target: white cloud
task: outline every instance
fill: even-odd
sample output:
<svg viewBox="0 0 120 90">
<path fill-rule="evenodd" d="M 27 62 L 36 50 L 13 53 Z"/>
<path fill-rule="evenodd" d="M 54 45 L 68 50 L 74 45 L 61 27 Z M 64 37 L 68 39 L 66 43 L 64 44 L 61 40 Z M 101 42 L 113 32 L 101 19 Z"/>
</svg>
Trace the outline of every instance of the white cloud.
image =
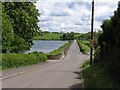
<svg viewBox="0 0 120 90">
<path fill-rule="evenodd" d="M 43 0 L 45 1 L 39 0 L 41 1 L 37 1 L 36 5 L 39 10 L 40 14 L 41 13 L 39 25 L 42 30 L 55 31 L 63 31 L 68 32 L 72 31 L 85 33 L 90 31 L 91 15 L 91 2 L 87 0 L 86 1 L 86 2 L 82 0 L 50 0 Z M 94 29 L 95 31 L 100 30 L 100 26 L 102 22 L 104 19 L 108 19 L 111 15 L 112 16 L 117 7 L 117 0 L 113 2 L 112 1 L 114 0 L 104 0 L 102 3 L 101 0 L 95 0 L 95 22 Z"/>
</svg>

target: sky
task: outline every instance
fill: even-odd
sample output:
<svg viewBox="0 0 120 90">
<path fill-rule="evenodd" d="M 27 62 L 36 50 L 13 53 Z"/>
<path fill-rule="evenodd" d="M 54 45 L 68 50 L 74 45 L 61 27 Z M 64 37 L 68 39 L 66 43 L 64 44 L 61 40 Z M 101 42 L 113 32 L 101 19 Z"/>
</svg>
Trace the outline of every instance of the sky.
<svg viewBox="0 0 120 90">
<path fill-rule="evenodd" d="M 40 20 L 38 24 L 39 25 L 41 30 L 45 31 L 56 32 L 71 32 L 71 31 L 79 33 L 85 33 L 90 32 L 91 24 L 91 6 L 91 2 L 89 2 L 93 0 L 37 0 L 37 2 L 35 4 L 41 15 L 40 14 L 39 20 Z M 118 0 L 95 0 L 95 4 L 94 21 L 94 31 L 102 30 L 101 29 L 101 27 L 100 27 L 102 23 L 105 19 L 109 19 L 112 15 L 113 16 L 115 10 L 117 10 Z"/>
</svg>

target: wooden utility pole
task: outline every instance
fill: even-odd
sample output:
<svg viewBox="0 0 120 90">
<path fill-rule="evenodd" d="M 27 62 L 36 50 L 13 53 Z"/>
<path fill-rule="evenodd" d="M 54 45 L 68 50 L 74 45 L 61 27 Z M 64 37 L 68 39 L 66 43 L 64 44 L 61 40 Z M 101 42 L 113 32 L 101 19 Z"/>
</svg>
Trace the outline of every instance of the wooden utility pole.
<svg viewBox="0 0 120 90">
<path fill-rule="evenodd" d="M 94 21 L 94 0 L 92 0 L 92 12 L 91 25 L 91 43 L 90 41 L 91 45 L 90 56 L 90 65 L 92 65 L 92 60 L 93 62 L 92 58 L 93 50 L 93 33 Z"/>
</svg>

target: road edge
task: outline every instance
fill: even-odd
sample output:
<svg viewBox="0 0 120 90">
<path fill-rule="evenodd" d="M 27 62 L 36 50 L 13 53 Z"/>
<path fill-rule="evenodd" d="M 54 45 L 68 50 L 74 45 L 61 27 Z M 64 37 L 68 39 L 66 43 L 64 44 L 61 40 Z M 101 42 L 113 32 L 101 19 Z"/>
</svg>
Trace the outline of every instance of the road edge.
<svg viewBox="0 0 120 90">
<path fill-rule="evenodd" d="M 82 72 L 82 65 L 80 66 L 81 74 L 81 75 L 82 87 L 83 89 L 85 86 L 85 85 Z"/>
</svg>

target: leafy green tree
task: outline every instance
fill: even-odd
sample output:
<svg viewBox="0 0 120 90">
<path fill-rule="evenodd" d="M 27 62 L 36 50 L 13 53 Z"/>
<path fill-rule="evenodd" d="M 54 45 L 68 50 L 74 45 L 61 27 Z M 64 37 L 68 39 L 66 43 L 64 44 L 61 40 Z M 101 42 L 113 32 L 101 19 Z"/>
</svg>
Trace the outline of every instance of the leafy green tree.
<svg viewBox="0 0 120 90">
<path fill-rule="evenodd" d="M 62 40 L 74 40 L 75 36 L 74 38 L 74 32 L 69 32 L 71 33 L 65 33 L 59 38 Z"/>
<path fill-rule="evenodd" d="M 3 52 L 7 52 L 8 50 L 8 52 L 12 51 L 12 44 L 14 39 L 14 35 L 13 26 L 8 15 L 6 15 L 6 13 L 4 11 L 4 6 L 2 6 L 2 50 Z"/>
<path fill-rule="evenodd" d="M 99 49 L 96 50 L 100 52 L 95 53 L 96 57 L 95 55 L 96 60 L 97 58 L 101 59 L 96 61 L 100 61 L 101 68 L 104 68 L 109 75 L 113 77 L 111 78 L 113 78 L 119 82 L 120 82 L 120 72 L 119 74 L 120 66 L 120 1 L 119 1 L 117 10 L 115 11 L 113 16 L 108 20 L 104 20 L 102 25 L 101 26 L 101 27 L 103 31 L 103 33 L 99 35 L 98 39 Z"/>
<path fill-rule="evenodd" d="M 16 34 L 14 34 L 14 39 L 13 43 L 14 47 L 12 50 L 12 52 L 18 52 L 22 52 L 29 49 L 29 48 L 26 41 L 22 38 L 20 37 Z M 20 51 L 18 51 L 18 50 L 19 50 Z"/>
<path fill-rule="evenodd" d="M 11 27 L 12 29 L 10 30 L 13 30 L 14 35 L 11 35 L 15 37 L 15 38 L 12 44 L 13 44 L 12 46 L 13 48 L 11 52 L 15 52 L 13 51 L 17 52 L 22 51 L 29 49 L 30 49 L 31 45 L 33 45 L 33 40 L 34 36 L 36 36 L 37 35 L 39 31 L 38 23 L 39 19 L 38 21 L 38 17 L 40 14 L 38 13 L 38 9 L 37 11 L 35 4 L 34 6 L 34 2 L 4 2 L 3 4 L 4 8 L 4 12 L 9 18 L 9 22 L 11 23 Z M 22 43 L 23 41 L 23 47 L 18 48 L 18 50 L 14 48 L 21 46 L 17 43 Z M 1 21 L 5 22 L 6 20 L 6 18 L 4 18 L 5 17 L 7 16 L 3 16 L 3 17 L 3 20 Z M 7 28 L 5 25 L 2 30 L 5 31 L 6 31 L 5 28 Z M 6 41 L 7 40 L 3 39 L 3 43 L 6 43 Z M 3 47 L 7 47 L 7 46 L 3 44 Z M 16 43 L 16 38 L 16 36 L 18 40 Z"/>
</svg>

